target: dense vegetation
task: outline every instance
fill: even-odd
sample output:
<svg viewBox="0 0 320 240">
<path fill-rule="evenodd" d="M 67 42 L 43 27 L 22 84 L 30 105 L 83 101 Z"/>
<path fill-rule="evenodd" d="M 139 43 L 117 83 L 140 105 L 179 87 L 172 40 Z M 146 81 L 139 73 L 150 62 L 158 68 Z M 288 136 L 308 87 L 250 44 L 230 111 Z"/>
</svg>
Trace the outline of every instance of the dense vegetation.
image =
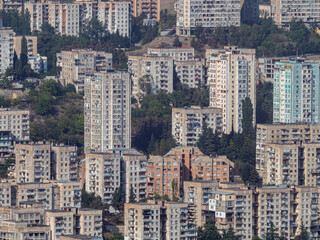
<svg viewBox="0 0 320 240">
<path fill-rule="evenodd" d="M 278 56 L 286 56 L 299 54 L 316 53 L 320 53 L 320 37 L 316 32 L 316 26 L 314 25 L 309 29 L 301 22 L 292 21 L 289 30 L 287 31 L 276 26 L 271 18 L 260 19 L 258 23 L 251 25 L 242 24 L 239 28 L 232 26 L 228 28 L 218 28 L 214 31 L 209 29 L 204 29 L 199 27 L 196 31 L 196 38 L 193 38 L 192 42 L 192 46 L 198 50 L 203 51 L 205 46 L 213 48 L 221 47 L 229 45 L 234 45 L 243 48 L 255 48 L 257 53 L 257 57 L 267 56 L 271 57 Z"/>
</svg>

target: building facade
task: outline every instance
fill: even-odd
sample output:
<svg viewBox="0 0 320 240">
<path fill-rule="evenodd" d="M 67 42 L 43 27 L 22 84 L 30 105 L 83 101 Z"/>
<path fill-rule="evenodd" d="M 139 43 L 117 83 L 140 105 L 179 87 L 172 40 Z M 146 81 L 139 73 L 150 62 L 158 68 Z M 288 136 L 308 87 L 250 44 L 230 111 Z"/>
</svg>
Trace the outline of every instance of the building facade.
<svg viewBox="0 0 320 240">
<path fill-rule="evenodd" d="M 105 72 L 95 73 L 93 77 L 86 79 L 85 83 L 84 100 L 84 145 L 85 153 L 89 153 L 91 151 L 100 152 L 104 152 L 109 149 L 118 148 L 130 148 L 131 144 L 131 86 L 129 73 L 110 70 Z"/>
<path fill-rule="evenodd" d="M 210 107 L 221 108 L 223 112 L 223 131 L 228 134 L 233 130 L 236 132 L 242 132 L 242 103 L 247 97 L 251 100 L 253 111 L 253 126 L 255 126 L 256 98 L 255 94 L 256 90 L 256 84 L 255 77 L 256 73 L 255 54 L 255 49 L 239 49 L 236 47 L 231 46 L 223 49 L 210 49 L 206 50 L 206 55 L 208 71 L 207 76 L 208 74 L 209 95 Z"/>
<path fill-rule="evenodd" d="M 205 108 L 195 106 L 191 106 L 191 108 L 172 108 L 172 136 L 177 142 L 179 146 L 196 146 L 203 129 L 205 123 L 208 128 L 209 128 L 215 133 L 222 135 L 223 130 L 222 108 L 215 108 L 211 107 Z"/>
<path fill-rule="evenodd" d="M 0 23 L 0 36 L 1 34 L 0 43 L 0 48 L 2 55 L 1 53 L 0 60 L 0 73 L 5 73 L 5 72 L 8 68 L 13 67 L 14 51 L 14 42 L 13 38 L 15 35 L 14 31 L 10 28 L 6 27 L 3 27 L 3 23 L 1 18 Z"/>
<path fill-rule="evenodd" d="M 283 123 L 306 122 L 319 122 L 320 118 L 320 98 L 319 96 L 320 62 L 308 63 L 303 60 L 293 60 L 286 62 L 279 62 L 275 63 L 274 72 L 273 104 L 273 122 L 275 123 L 279 122 Z"/>
</svg>

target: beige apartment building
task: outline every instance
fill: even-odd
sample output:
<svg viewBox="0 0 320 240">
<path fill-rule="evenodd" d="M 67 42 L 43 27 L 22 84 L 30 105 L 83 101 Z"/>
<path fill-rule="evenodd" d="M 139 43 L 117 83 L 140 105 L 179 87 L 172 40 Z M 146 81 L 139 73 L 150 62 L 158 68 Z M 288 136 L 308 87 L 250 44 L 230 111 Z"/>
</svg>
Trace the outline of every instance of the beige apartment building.
<svg viewBox="0 0 320 240">
<path fill-rule="evenodd" d="M 288 0 L 284 1 L 275 0 L 271 0 L 271 16 L 275 23 L 280 27 L 289 27 L 291 20 L 301 21 L 308 24 L 315 23 L 320 23 L 320 3 L 314 0 L 306 2 L 307 1 L 297 0 L 292 1 Z"/>
<path fill-rule="evenodd" d="M 6 108 L 0 108 L 0 131 L 10 131 L 13 136 L 14 140 L 29 140 L 29 111 L 27 110 L 14 109 Z"/>
<path fill-rule="evenodd" d="M 196 146 L 198 140 L 202 132 L 204 124 L 209 128 L 211 128 L 214 133 L 222 134 L 223 130 L 223 114 L 221 108 L 205 107 L 192 106 L 189 108 L 172 108 L 172 136 L 180 146 Z"/>
<path fill-rule="evenodd" d="M 154 47 L 152 48 L 148 48 L 147 51 L 147 55 L 150 56 L 167 57 L 171 57 L 176 62 L 180 61 L 185 62 L 191 61 L 195 60 L 194 55 L 194 48 L 190 47 Z"/>
<path fill-rule="evenodd" d="M 20 222 L 12 220 L 5 220 L 0 223 L 0 239 L 11 240 L 22 240 L 26 239 L 45 240 L 51 240 L 50 227 L 48 226 L 28 226 L 27 222 Z"/>
<path fill-rule="evenodd" d="M 276 123 L 278 124 L 258 124 L 256 132 L 256 168 L 263 180 L 266 181 L 267 177 L 270 173 L 267 167 L 268 161 L 267 157 L 269 158 L 277 159 L 280 155 L 276 156 L 271 153 L 276 150 L 272 148 L 268 148 L 267 144 L 275 144 L 271 147 L 276 147 L 284 150 L 281 152 L 289 152 L 290 156 L 290 148 L 295 150 L 300 152 L 304 152 L 304 148 L 308 151 L 308 145 L 312 143 L 313 144 L 319 143 L 320 139 L 320 125 L 308 124 L 309 123 L 286 124 Z M 303 160 L 303 164 L 314 164 L 313 167 L 316 168 L 316 152 L 310 153 L 306 152 L 306 156 L 308 159 Z M 289 167 L 287 171 L 294 171 L 295 174 L 299 167 L 293 165 L 289 165 L 284 167 Z M 290 157 L 298 158 L 297 152 Z M 305 147 L 300 148 L 300 143 Z M 270 152 L 267 156 L 268 150 Z M 296 161 L 295 159 L 290 161 Z M 312 163 L 308 161 L 314 161 Z M 314 151 L 316 151 L 314 146 Z M 286 160 L 284 164 L 286 165 Z"/>
<path fill-rule="evenodd" d="M 0 9 L 3 10 L 8 11 L 12 10 L 16 10 L 20 12 L 22 9 L 22 0 L 9 0 L 5 1 L 0 1 Z"/>
<path fill-rule="evenodd" d="M 37 56 L 37 36 L 24 36 L 26 38 L 27 44 L 27 53 L 28 57 L 35 56 Z M 20 56 L 21 52 L 21 48 L 23 36 L 15 36 L 13 39 L 14 39 L 14 49 L 16 53 L 17 56 Z"/>
<path fill-rule="evenodd" d="M 211 1 L 179 0 L 176 4 L 177 14 L 176 31 L 177 35 L 182 36 L 190 36 L 194 34 L 195 27 L 212 28 L 223 27 L 236 26 L 236 27 L 240 26 L 241 14 L 241 0 L 231 0 L 225 1 L 223 5 L 219 0 Z"/>
<path fill-rule="evenodd" d="M 196 227 L 190 227 L 188 216 L 188 204 L 186 203 L 149 201 L 148 203 L 125 203 L 125 217 L 124 224 L 125 222 L 124 236 L 126 240 L 161 239 L 177 239 L 186 240 L 188 239 L 193 240 L 197 239 L 197 232 L 195 231 Z"/>
<path fill-rule="evenodd" d="M 83 186 L 79 182 L 65 181 L 60 181 L 56 182 L 56 181 L 52 184 L 54 184 L 54 192 L 57 192 L 55 197 L 56 203 L 58 207 L 57 209 L 63 209 L 61 208 L 71 207 L 80 208 L 81 206 L 81 191 Z"/>
<path fill-rule="evenodd" d="M 153 93 L 157 92 L 161 90 L 169 93 L 173 91 L 173 59 L 170 57 L 154 56 L 148 55 L 150 56 L 128 56 L 128 70 L 131 75 L 132 85 L 132 95 L 139 101 L 145 94 L 149 92 Z"/>
<path fill-rule="evenodd" d="M 13 37 L 15 36 L 15 32 L 10 28 L 6 27 L 3 27 L 3 22 L 1 18 L 0 21 L 0 28 L 1 42 L 0 49 L 2 54 L 0 56 L 0 73 L 4 74 L 7 69 L 8 68 L 13 67 L 14 51 L 14 42 Z"/>
<path fill-rule="evenodd" d="M 70 83 L 75 85 L 77 92 L 84 92 L 84 83 L 86 78 L 93 76 L 96 71 L 103 71 L 112 68 L 112 54 L 104 52 L 99 52 L 88 49 L 74 49 L 70 51 L 62 51 L 61 53 L 57 53 L 57 66 L 61 69 L 60 73 L 60 77 L 59 81 L 65 86 Z"/>
<path fill-rule="evenodd" d="M 89 153 L 90 151 L 101 152 L 105 152 L 109 149 L 118 148 L 131 148 L 131 85 L 129 73 L 111 70 L 105 72 L 95 73 L 94 76 L 85 80 L 84 103 L 84 147 L 85 153 Z"/>
<path fill-rule="evenodd" d="M 209 200 L 209 209 L 215 212 L 215 221 L 217 229 L 222 233 L 224 230 L 226 231 L 231 228 L 234 229 L 236 235 L 241 239 L 251 239 L 254 235 L 252 228 L 254 223 L 253 214 L 253 190 L 248 187 L 243 186 L 239 188 L 234 188 L 233 184 L 226 184 L 225 188 L 220 188 L 212 194 L 212 199 Z"/>
<path fill-rule="evenodd" d="M 16 155 L 15 164 L 15 177 L 18 182 L 27 183 L 38 182 L 42 182 L 45 180 L 50 180 L 51 178 L 50 147 L 51 148 L 50 142 L 37 142 L 39 143 L 19 144 L 15 144 L 15 157 Z"/>
<path fill-rule="evenodd" d="M 74 212 L 72 211 L 54 210 L 50 210 L 45 213 L 46 224 L 50 226 L 51 233 L 52 235 L 52 240 L 58 240 L 60 235 L 65 234 L 74 234 L 74 229 L 76 228 L 74 218 Z"/>
<path fill-rule="evenodd" d="M 205 77 L 206 75 L 204 59 L 200 60 L 181 61 L 177 61 L 174 62 L 177 75 L 179 79 L 180 83 L 184 84 L 190 88 L 201 88 L 205 86 L 206 84 Z"/>
<path fill-rule="evenodd" d="M 6 181 L 0 181 L 0 207 L 6 207 L 15 206 L 16 204 L 16 191 L 14 185 L 13 186 L 12 182 Z"/>
<path fill-rule="evenodd" d="M 87 192 L 94 193 L 102 198 L 106 202 L 110 203 L 112 199 L 114 193 L 116 189 L 120 187 L 120 155 L 110 152 L 103 153 L 86 153 L 86 173 L 85 186 Z"/>
<path fill-rule="evenodd" d="M 223 129 L 224 133 L 230 133 L 232 129 L 236 132 L 242 132 L 242 101 L 249 97 L 253 107 L 253 126 L 255 126 L 256 98 L 255 94 L 256 90 L 256 83 L 255 78 L 256 72 L 255 53 L 255 49 L 240 49 L 234 46 L 228 46 L 223 49 L 206 49 L 206 56 L 208 70 L 207 73 L 207 83 L 209 87 L 209 98 L 210 106 L 216 108 L 221 108 L 223 112 Z"/>
<path fill-rule="evenodd" d="M 51 148 L 52 153 L 51 154 L 51 165 L 53 168 L 53 174 L 52 174 L 56 180 L 61 181 L 77 181 L 78 179 L 78 172 L 77 151 L 77 147 L 75 146 L 70 146 L 61 144 L 57 145 L 53 144 Z"/>
<path fill-rule="evenodd" d="M 86 190 L 100 196 L 105 202 L 110 203 L 114 193 L 117 188 L 121 188 L 126 197 L 126 202 L 129 202 L 131 187 L 136 197 L 136 202 L 146 198 L 146 187 L 147 183 L 146 172 L 146 168 L 147 160 L 145 156 L 134 149 L 111 149 L 113 150 L 108 150 L 104 153 L 90 153 L 86 154 L 86 185 Z"/>
<path fill-rule="evenodd" d="M 130 5 L 131 5 L 129 0 L 128 2 L 122 1 L 113 1 L 109 2 L 99 2 L 98 5 L 98 20 L 99 20 L 106 26 L 107 30 L 111 33 L 116 33 L 118 32 L 120 36 L 126 37 L 130 37 L 130 19 L 131 15 L 130 12 L 131 8 Z"/>
<path fill-rule="evenodd" d="M 209 200 L 212 196 L 219 186 L 219 182 L 212 180 L 214 181 L 184 181 L 183 189 L 184 195 L 183 202 L 188 203 L 189 213 L 189 220 L 191 224 L 198 227 L 203 226 L 206 222 L 206 218 L 211 216 L 212 217 L 215 215 L 210 211 L 209 206 Z"/>
<path fill-rule="evenodd" d="M 79 209 L 78 215 L 80 216 L 79 218 L 80 234 L 84 235 L 93 236 L 98 238 L 102 238 L 102 210 L 101 210 L 82 208 L 83 209 Z"/>
<path fill-rule="evenodd" d="M 77 235 L 61 235 L 59 238 L 59 240 L 93 240 L 96 238 L 85 235 L 75 234 Z"/>
</svg>

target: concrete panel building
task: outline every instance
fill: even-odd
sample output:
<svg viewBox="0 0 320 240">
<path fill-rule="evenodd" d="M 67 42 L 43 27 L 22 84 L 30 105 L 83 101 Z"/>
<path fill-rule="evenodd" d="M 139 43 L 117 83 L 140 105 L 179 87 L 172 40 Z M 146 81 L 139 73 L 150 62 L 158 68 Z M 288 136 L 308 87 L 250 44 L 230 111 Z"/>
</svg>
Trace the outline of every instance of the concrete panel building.
<svg viewBox="0 0 320 240">
<path fill-rule="evenodd" d="M 89 153 L 91 151 L 100 152 L 104 152 L 109 149 L 118 148 L 131 148 L 131 86 L 129 73 L 110 70 L 108 71 L 99 73 L 95 73 L 93 77 L 86 79 L 85 83 L 84 100 L 84 145 L 85 153 Z"/>
<path fill-rule="evenodd" d="M 33 56 L 37 56 L 37 36 L 24 36 L 26 38 L 27 44 L 27 48 L 28 54 L 27 52 L 28 57 Z M 18 57 L 21 53 L 21 48 L 23 36 L 15 36 L 13 39 L 14 39 L 14 49 Z"/>
<path fill-rule="evenodd" d="M 223 131 L 223 114 L 221 108 L 215 108 L 211 107 L 205 108 L 194 106 L 189 107 L 191 108 L 172 108 L 172 136 L 180 146 L 196 146 L 198 140 L 202 132 L 205 123 L 207 127 L 212 129 L 213 133 L 217 132 L 220 135 Z"/>
<path fill-rule="evenodd" d="M 8 69 L 7 68 L 13 67 L 14 49 L 14 42 L 13 38 L 15 35 L 14 31 L 10 28 L 6 27 L 3 27 L 3 23 L 1 18 L 0 20 L 0 48 L 2 55 L 1 53 L 0 60 L 0 73 L 6 73 L 4 72 Z"/>
<path fill-rule="evenodd" d="M 190 47 L 153 47 L 147 49 L 147 55 L 149 56 L 168 57 L 172 57 L 175 62 L 182 61 L 193 61 L 194 59 L 194 48 Z"/>
<path fill-rule="evenodd" d="M 59 80 L 62 84 L 64 86 L 70 83 L 75 85 L 77 92 L 84 92 L 84 82 L 87 77 L 93 76 L 95 71 L 104 71 L 112 68 L 112 54 L 110 53 L 93 51 L 89 49 L 75 49 L 71 51 L 62 51 L 61 53 L 57 53 L 57 66 L 61 69 L 60 74 L 60 78 Z"/>
<path fill-rule="evenodd" d="M 20 141 L 29 140 L 29 110 L 24 110 L 5 108 L 0 108 L 0 131 L 10 131 L 12 135 L 14 140 Z"/>
<path fill-rule="evenodd" d="M 181 83 L 189 87 L 190 88 L 201 88 L 205 86 L 206 85 L 205 76 L 206 75 L 205 66 L 204 60 L 193 60 L 189 61 L 175 61 L 175 67 L 177 75 Z"/>
<path fill-rule="evenodd" d="M 253 108 L 253 126 L 255 126 L 256 98 L 255 94 L 256 90 L 256 83 L 255 78 L 256 72 L 255 53 L 255 49 L 239 49 L 233 46 L 230 46 L 223 49 L 206 49 L 206 55 L 208 71 L 209 99 L 211 107 L 222 108 L 223 114 L 223 129 L 224 133 L 230 133 L 232 129 L 236 132 L 242 132 L 242 101 L 248 97 L 251 101 Z"/>
</svg>

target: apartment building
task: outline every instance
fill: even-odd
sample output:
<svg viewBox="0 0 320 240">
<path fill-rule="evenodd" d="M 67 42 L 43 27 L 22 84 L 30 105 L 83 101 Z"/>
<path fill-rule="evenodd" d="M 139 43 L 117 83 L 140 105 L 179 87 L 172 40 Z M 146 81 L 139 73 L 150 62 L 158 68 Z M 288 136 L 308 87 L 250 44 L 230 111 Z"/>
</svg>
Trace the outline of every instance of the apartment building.
<svg viewBox="0 0 320 240">
<path fill-rule="evenodd" d="M 146 190 L 147 186 L 147 179 L 146 175 L 147 167 L 147 157 L 134 149 L 129 149 L 120 151 L 121 155 L 121 171 L 122 185 L 122 189 L 124 190 L 126 198 L 126 202 L 129 202 L 131 188 L 136 198 L 135 200 L 138 202 L 143 199 L 146 199 L 147 195 Z"/>
<path fill-rule="evenodd" d="M 21 48 L 22 42 L 23 37 L 25 37 L 27 42 L 27 53 L 28 57 L 35 56 L 37 56 L 37 36 L 15 36 L 13 37 L 14 41 L 14 49 L 16 53 L 17 56 L 20 56 L 21 52 Z"/>
<path fill-rule="evenodd" d="M 320 98 L 317 88 L 320 77 L 320 62 L 309 63 L 302 60 L 293 60 L 286 62 L 279 62 L 275 63 L 274 72 L 273 107 L 273 123 L 281 122 L 284 123 L 307 122 L 314 122 L 316 123 L 320 121 Z"/>
<path fill-rule="evenodd" d="M 198 1 L 192 0 L 188 1 L 184 0 L 179 0 L 176 7 L 177 9 L 177 16 L 176 31 L 177 35 L 184 36 L 189 36 L 194 34 L 194 30 L 198 27 L 209 28 L 225 27 L 234 26 L 240 26 L 241 12 L 241 0 L 229 0 L 223 3 L 222 5 L 220 1 Z"/>
<path fill-rule="evenodd" d="M 154 93 L 162 90 L 168 93 L 173 92 L 173 59 L 170 57 L 150 56 L 128 56 L 128 70 L 131 75 L 132 83 L 132 94 L 136 99 L 140 99 L 147 93 Z"/>
<path fill-rule="evenodd" d="M 60 78 L 59 80 L 62 84 L 64 86 L 70 83 L 75 85 L 77 92 L 84 92 L 84 80 L 90 76 L 93 76 L 95 71 L 104 71 L 112 68 L 112 54 L 110 53 L 93 51 L 89 49 L 74 49 L 70 51 L 62 51 L 61 53 L 57 53 L 57 66 L 61 69 L 60 74 Z"/>
<path fill-rule="evenodd" d="M 282 27 L 289 27 L 291 20 L 301 21 L 308 24 L 315 23 L 320 23 L 320 3 L 314 0 L 307 2 L 301 0 L 289 1 L 290 0 L 284 1 L 273 0 L 269 3 L 271 3 L 271 16 L 277 26 Z"/>
<path fill-rule="evenodd" d="M 229 46 L 222 49 L 206 49 L 206 55 L 208 71 L 207 75 L 208 77 L 207 82 L 209 86 L 209 99 L 211 107 L 220 108 L 223 110 L 223 129 L 224 133 L 230 133 L 232 129 L 236 132 L 242 132 L 242 101 L 249 97 L 253 107 L 253 126 L 255 126 L 256 99 L 255 95 L 256 89 L 256 83 L 255 78 L 256 72 L 255 53 L 255 49 L 239 49 L 234 46 Z"/>
<path fill-rule="evenodd" d="M 197 232 L 193 230 L 197 228 L 190 226 L 188 218 L 188 204 L 186 203 L 149 201 L 148 203 L 129 203 L 125 204 L 125 222 L 124 237 L 129 240 L 142 239 L 180 239 L 184 240 L 188 239 L 193 240 L 197 239 Z"/>
<path fill-rule="evenodd" d="M 202 226 L 206 223 L 207 217 L 213 217 L 214 215 L 209 208 L 209 199 L 213 197 L 214 192 L 218 189 L 219 185 L 218 181 L 184 181 L 183 188 L 184 195 L 183 202 L 188 203 L 189 213 L 189 218 L 190 224 L 197 227 Z M 195 230 L 196 232 L 196 227 Z"/>
<path fill-rule="evenodd" d="M 0 9 L 3 10 L 8 11 L 12 10 L 16 10 L 20 12 L 22 9 L 22 1 L 20 0 L 8 0 L 6 1 L 0 1 Z"/>
<path fill-rule="evenodd" d="M 222 108 L 204 107 L 192 106 L 189 108 L 172 108 L 172 136 L 180 146 L 196 146 L 203 129 L 205 123 L 208 128 L 211 128 L 214 133 L 222 134 L 223 130 Z"/>
<path fill-rule="evenodd" d="M 130 37 L 131 26 L 130 21 L 131 14 L 130 13 L 131 8 L 130 5 L 130 1 L 126 2 L 122 1 L 113 1 L 109 2 L 99 2 L 98 5 L 98 20 L 99 20 L 106 26 L 107 30 L 111 33 L 116 33 L 118 32 L 120 36 L 126 37 Z"/>
<path fill-rule="evenodd" d="M 97 239 L 95 237 L 91 237 L 86 235 L 74 234 L 76 235 L 63 235 L 59 237 L 59 240 L 93 240 Z"/>
<path fill-rule="evenodd" d="M 78 179 L 78 172 L 77 151 L 77 147 L 75 146 L 71 146 L 60 144 L 58 145 L 52 144 L 51 151 L 51 165 L 53 170 L 52 173 L 52 179 L 55 179 L 59 181 L 77 181 Z"/>
<path fill-rule="evenodd" d="M 204 60 L 192 60 L 188 61 L 175 61 L 175 69 L 180 82 L 181 83 L 189 87 L 190 88 L 201 88 L 205 86 L 206 85 L 205 76 L 206 76 L 205 65 Z"/>
<path fill-rule="evenodd" d="M 33 69 L 36 73 L 40 73 L 41 72 L 46 73 L 47 71 L 47 57 L 41 56 L 38 53 L 36 56 L 32 56 L 28 58 L 28 64 L 30 65 L 31 69 Z"/>
<path fill-rule="evenodd" d="M 134 149 L 112 149 L 102 153 L 90 153 L 86 154 L 86 168 L 85 172 L 86 178 L 86 190 L 100 196 L 105 202 L 110 203 L 114 193 L 117 188 L 121 188 L 126 197 L 126 202 L 129 202 L 130 191 L 133 190 L 137 201 L 146 198 L 146 166 L 147 160 L 145 156 Z"/>
<path fill-rule="evenodd" d="M 64 181 L 55 181 L 53 186 L 54 188 L 54 192 L 56 192 L 55 200 L 58 202 L 54 203 L 58 206 L 57 209 L 60 209 L 68 207 L 79 208 L 81 207 L 81 192 L 83 185 L 80 184 L 80 182 Z"/>
<path fill-rule="evenodd" d="M 259 1 L 257 0 L 242 0 L 240 1 L 241 11 L 241 22 L 246 23 L 257 23 L 259 20 L 260 11 L 259 10 Z"/>
<path fill-rule="evenodd" d="M 85 80 L 84 103 L 84 145 L 85 153 L 89 153 L 91 151 L 100 152 L 104 152 L 109 149 L 118 148 L 131 148 L 131 86 L 129 73 L 110 70 L 105 72 L 95 73 L 93 77 Z"/>
<path fill-rule="evenodd" d="M 74 213 L 73 211 L 55 210 L 48 210 L 50 211 L 46 211 L 45 216 L 46 225 L 49 225 L 52 236 L 52 240 L 58 240 L 60 235 L 67 234 L 74 234 L 74 229 L 76 228 L 74 218 Z"/>
<path fill-rule="evenodd" d="M 0 48 L 2 55 L 1 53 L 0 60 L 0 73 L 4 74 L 7 69 L 8 68 L 13 67 L 14 49 L 14 42 L 13 38 L 15 35 L 14 31 L 10 28 L 6 27 L 3 27 L 3 23 L 1 18 L 0 21 L 0 37 L 1 35 L 0 42 Z"/>
<path fill-rule="evenodd" d="M 54 188 L 52 183 L 17 183 L 16 185 L 17 191 L 16 189 L 17 206 L 21 203 L 28 202 L 35 202 L 40 203 L 44 205 L 45 209 L 49 210 L 54 209 L 59 209 L 58 206 L 58 199 L 56 198 L 56 194 L 58 191 Z"/>
<path fill-rule="evenodd" d="M 137 17 L 142 14 L 144 14 L 152 19 L 159 21 L 160 19 L 161 5 L 161 0 L 154 1 L 150 0 L 145 1 L 141 2 L 138 0 L 131 0 L 131 14 L 133 17 Z"/>
<path fill-rule="evenodd" d="M 15 206 L 16 204 L 16 190 L 12 182 L 6 181 L 1 181 L 0 184 L 0 207 L 6 207 Z"/>
<path fill-rule="evenodd" d="M 233 175 L 234 163 L 231 161 L 225 156 L 219 156 L 211 157 L 203 155 L 202 156 L 198 156 L 191 164 L 192 180 L 196 181 L 197 180 L 215 180 L 218 182 L 231 182 L 233 179 Z"/>
<path fill-rule="evenodd" d="M 289 167 L 288 171 L 296 170 L 298 166 L 290 165 L 287 166 L 288 162 L 288 155 L 296 159 L 298 158 L 303 159 L 291 150 L 297 150 L 301 154 L 307 150 L 306 154 L 307 159 L 302 162 L 315 168 L 316 166 L 316 147 L 314 147 L 313 153 L 307 151 L 309 144 L 316 144 L 320 142 L 320 125 L 308 124 L 309 123 L 286 124 L 277 123 L 279 124 L 258 124 L 256 132 L 256 168 L 265 183 L 268 174 L 270 174 L 267 164 L 271 164 L 276 159 L 285 165 L 284 168 Z M 275 155 L 276 148 L 278 148 L 278 154 L 283 153 L 283 156 Z M 269 149 L 268 144 L 274 144 Z M 274 159 L 269 162 L 269 158 Z M 281 159 L 285 159 L 284 163 Z M 290 160 L 294 162 L 298 160 Z M 281 163 L 281 170 L 283 167 Z"/>
<path fill-rule="evenodd" d="M 175 62 L 175 63 L 179 61 L 186 61 L 186 62 L 195 60 L 194 55 L 194 48 L 190 47 L 155 47 L 151 48 L 148 48 L 147 51 L 147 55 L 149 56 L 168 57 L 172 57 Z"/>
<path fill-rule="evenodd" d="M 14 152 L 16 157 L 15 160 L 15 177 L 18 182 L 26 183 L 35 182 L 42 182 L 45 180 L 51 180 L 50 146 L 50 142 L 37 142 L 39 143 L 20 144 L 16 144 Z"/>
<path fill-rule="evenodd" d="M 79 218 L 80 234 L 82 235 L 86 235 L 91 236 L 102 239 L 102 210 L 84 208 L 80 208 L 78 212 Z"/>
<path fill-rule="evenodd" d="M 152 197 L 156 195 L 156 194 L 161 196 L 166 195 L 171 198 L 179 198 L 183 179 L 182 180 L 181 171 L 183 165 L 182 161 L 171 155 L 167 155 L 163 156 L 150 156 L 150 160 L 147 163 L 147 196 Z"/>
<path fill-rule="evenodd" d="M 209 209 L 215 212 L 215 224 L 217 228 L 220 232 L 226 231 L 231 228 L 234 229 L 236 235 L 241 239 L 251 239 L 254 235 L 252 228 L 254 223 L 253 212 L 253 190 L 248 187 L 243 186 L 238 188 L 233 188 L 233 184 L 227 184 L 226 188 L 220 188 L 212 194 L 212 198 L 209 200 Z"/>
<path fill-rule="evenodd" d="M 10 131 L 13 136 L 14 140 L 29 140 L 29 111 L 27 110 L 14 109 L 6 108 L 0 108 L 0 131 Z"/>
<path fill-rule="evenodd" d="M 114 193 L 116 189 L 120 187 L 120 155 L 115 153 L 109 152 L 103 153 L 86 153 L 86 176 L 85 183 L 86 191 L 92 193 L 101 197 L 103 201 L 110 203 L 112 199 Z"/>
<path fill-rule="evenodd" d="M 0 239 L 13 240 L 35 239 L 40 240 L 50 240 L 51 238 L 50 230 L 49 226 L 28 226 L 27 222 L 20 222 L 12 220 L 5 220 L 0 223 Z"/>
</svg>

